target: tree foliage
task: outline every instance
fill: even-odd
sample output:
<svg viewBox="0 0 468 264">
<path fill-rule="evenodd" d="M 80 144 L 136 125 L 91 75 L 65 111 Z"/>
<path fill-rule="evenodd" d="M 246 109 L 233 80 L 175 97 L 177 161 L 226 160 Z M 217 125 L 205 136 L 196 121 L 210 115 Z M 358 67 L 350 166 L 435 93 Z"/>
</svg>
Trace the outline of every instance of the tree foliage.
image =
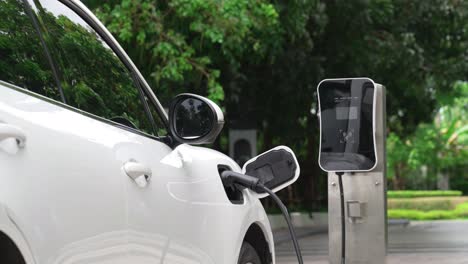
<svg viewBox="0 0 468 264">
<path fill-rule="evenodd" d="M 429 122 L 420 123 L 412 134 L 408 136 L 404 142 L 395 134 L 391 133 L 387 141 L 388 155 L 387 153 L 389 171 L 394 183 L 394 187 L 401 188 L 402 174 L 407 174 L 411 177 L 417 177 L 418 171 L 423 165 L 430 170 L 428 173 L 434 177 L 441 172 L 445 173 L 454 172 L 452 177 L 457 176 L 460 167 L 462 172 L 467 165 L 468 155 L 468 115 L 467 111 L 468 101 L 468 82 L 458 82 L 454 84 L 453 93 L 456 96 L 451 100 L 450 104 L 443 104 L 446 102 L 445 98 L 438 109 L 433 119 Z"/>
<path fill-rule="evenodd" d="M 467 39 L 468 3 L 464 1 L 439 0 L 428 2 L 393 0 L 349 1 L 271 1 L 265 0 L 199 1 L 177 0 L 165 1 L 123 0 L 104 3 L 93 1 L 84 1 L 98 10 L 98 15 L 119 38 L 132 57 L 141 68 L 159 94 L 169 100 L 177 92 L 188 90 L 206 94 L 219 102 L 225 93 L 229 95 L 225 104 L 237 104 L 241 102 L 254 112 L 259 124 L 267 124 L 274 134 L 283 138 L 281 124 L 289 123 L 295 126 L 288 131 L 287 136 L 303 128 L 307 119 L 314 119 L 309 113 L 314 100 L 313 96 L 317 82 L 323 77 L 369 76 L 388 87 L 389 123 L 391 130 L 401 135 L 412 133 L 420 122 L 429 121 L 437 108 L 437 98 L 453 98 L 452 87 L 453 82 L 464 77 L 467 67 Z"/>
<path fill-rule="evenodd" d="M 167 101 L 176 93 L 191 90 L 205 95 L 220 103 L 224 98 L 224 91 L 220 81 L 220 65 L 225 64 L 238 69 L 240 60 L 248 56 L 252 60 L 261 60 L 276 46 L 274 35 L 277 34 L 278 15 L 272 4 L 265 1 L 253 1 L 237 0 L 233 1 L 199 0 L 148 1 L 125 0 L 117 3 L 105 3 L 97 9 L 98 15 L 119 38 L 132 57 L 143 70 L 144 74 L 163 100 Z"/>
<path fill-rule="evenodd" d="M 439 169 L 447 169 L 465 164 L 468 159 L 468 114 L 467 110 L 468 102 L 468 82 L 457 82 L 454 89 L 458 96 L 450 105 L 442 105 L 438 110 L 433 122 L 420 124 L 415 132 L 413 142 L 411 143 L 412 147 L 409 157 L 409 164 L 414 168 L 427 164 Z"/>
<path fill-rule="evenodd" d="M 186 91 L 207 95 L 224 105 L 228 120 L 259 128 L 260 149 L 267 149 L 276 144 L 288 144 L 299 154 L 303 173 L 301 187 L 297 192 L 305 196 L 308 204 L 323 197 L 320 185 L 324 183 L 317 164 L 318 136 L 315 91 L 317 84 L 322 78 L 368 76 L 387 87 L 387 105 L 389 138 L 389 160 L 392 174 L 396 167 L 403 174 L 416 165 L 417 156 L 440 146 L 429 143 L 407 143 L 414 139 L 429 139 L 442 134 L 423 127 L 431 123 L 442 105 L 449 105 L 456 94 L 452 84 L 458 80 L 464 80 L 468 71 L 467 51 L 468 47 L 468 2 L 447 0 L 421 1 L 389 0 L 345 1 L 260 0 L 202 1 L 176 0 L 162 1 L 134 0 L 110 1 L 104 4 L 89 0 L 85 2 L 98 9 L 99 16 L 119 39 L 150 81 L 156 93 L 167 101 L 176 93 Z M 414 150 L 415 145 L 424 145 L 425 150 Z"/>
</svg>

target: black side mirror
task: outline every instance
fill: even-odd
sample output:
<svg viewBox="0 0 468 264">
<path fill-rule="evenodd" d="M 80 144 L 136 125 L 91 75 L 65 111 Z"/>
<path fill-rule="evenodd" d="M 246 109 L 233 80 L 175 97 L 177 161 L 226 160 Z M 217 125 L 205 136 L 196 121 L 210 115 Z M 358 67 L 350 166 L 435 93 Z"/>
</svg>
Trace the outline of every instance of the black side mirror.
<svg viewBox="0 0 468 264">
<path fill-rule="evenodd" d="M 288 186 L 296 181 L 300 173 L 300 168 L 294 153 L 291 149 L 285 146 L 279 146 L 257 156 L 246 162 L 243 168 L 244 174 L 258 178 L 262 184 L 274 192 L 276 192 Z M 266 197 L 268 194 L 262 191 L 259 191 L 259 198 Z"/>
<path fill-rule="evenodd" d="M 175 140 L 181 143 L 196 144 L 206 144 L 214 142 L 214 141 L 220 132 L 224 124 L 224 117 L 221 108 L 210 100 L 204 97 L 192 94 L 185 93 L 177 96 L 172 101 L 169 111 L 169 119 L 171 135 L 173 136 Z"/>
</svg>

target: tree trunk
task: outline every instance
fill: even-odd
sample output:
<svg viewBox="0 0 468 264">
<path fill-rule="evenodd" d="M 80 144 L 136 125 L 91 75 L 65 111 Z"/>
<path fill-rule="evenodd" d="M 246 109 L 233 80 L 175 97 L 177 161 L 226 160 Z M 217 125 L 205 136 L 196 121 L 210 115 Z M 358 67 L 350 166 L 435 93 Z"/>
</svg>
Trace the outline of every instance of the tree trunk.
<svg viewBox="0 0 468 264">
<path fill-rule="evenodd" d="M 315 209 L 320 206 L 320 202 L 322 197 L 320 197 L 319 188 L 320 183 L 325 182 L 326 185 L 326 179 L 320 179 L 320 177 L 325 177 L 322 172 L 318 164 L 318 152 L 319 144 L 317 134 L 319 133 L 314 133 L 317 129 L 315 128 L 317 119 L 312 118 L 308 122 L 308 127 L 307 131 L 310 131 L 308 136 L 307 153 L 306 159 L 305 159 L 301 169 L 301 177 L 303 193 L 304 204 L 307 208 L 311 209 Z M 326 196 L 326 191 L 327 189 L 326 186 L 322 189 L 325 190 L 323 194 Z"/>
<path fill-rule="evenodd" d="M 402 172 L 402 165 L 401 163 L 397 163 L 396 165 L 395 163 L 394 170 L 395 174 L 393 180 L 393 188 L 396 190 L 401 190 L 403 189 L 403 185 Z"/>
<path fill-rule="evenodd" d="M 439 169 L 437 175 L 437 188 L 440 190 L 449 190 L 450 188 L 449 174 L 448 174 L 447 170 Z"/>
</svg>

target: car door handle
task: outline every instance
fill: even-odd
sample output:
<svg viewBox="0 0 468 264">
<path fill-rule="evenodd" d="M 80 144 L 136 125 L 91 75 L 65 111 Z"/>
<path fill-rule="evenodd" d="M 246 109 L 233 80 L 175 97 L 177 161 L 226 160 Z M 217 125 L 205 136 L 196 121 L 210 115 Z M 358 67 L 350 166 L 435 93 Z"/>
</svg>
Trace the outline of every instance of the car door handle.
<svg viewBox="0 0 468 264">
<path fill-rule="evenodd" d="M 139 187 L 143 188 L 147 186 L 152 176 L 152 172 L 150 168 L 138 162 L 133 161 L 129 161 L 124 164 L 124 168 L 123 166 L 125 172 Z"/>
<path fill-rule="evenodd" d="M 26 138 L 25 132 L 21 129 L 12 125 L 7 124 L 3 123 L 0 123 L 0 141 L 2 141 L 9 138 L 15 138 L 18 145 L 18 147 L 22 148 L 25 146 Z"/>
</svg>

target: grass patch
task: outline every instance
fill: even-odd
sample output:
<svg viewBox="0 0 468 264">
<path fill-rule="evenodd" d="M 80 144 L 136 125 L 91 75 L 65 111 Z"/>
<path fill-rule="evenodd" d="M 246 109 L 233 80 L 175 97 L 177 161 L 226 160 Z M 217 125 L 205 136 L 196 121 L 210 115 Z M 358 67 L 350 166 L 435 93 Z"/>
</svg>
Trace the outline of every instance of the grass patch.
<svg viewBox="0 0 468 264">
<path fill-rule="evenodd" d="M 462 192 L 461 191 L 451 190 L 445 190 L 447 191 L 441 190 L 405 190 L 401 191 L 388 191 L 387 193 L 387 197 L 390 198 L 408 198 L 429 197 L 438 197 L 457 196 L 462 196 Z"/>
<path fill-rule="evenodd" d="M 455 210 L 456 214 L 461 218 L 466 219 L 468 219 L 468 203 L 465 203 L 458 205 Z"/>
<path fill-rule="evenodd" d="M 388 209 L 408 209 L 424 211 L 439 210 L 451 210 L 455 209 L 458 204 L 464 203 L 468 202 L 468 196 L 458 196 L 456 197 L 434 197 L 412 198 L 394 198 L 388 199 Z"/>
<path fill-rule="evenodd" d="M 422 220 L 432 220 L 455 219 L 468 219 L 468 203 L 463 203 L 456 206 L 455 210 L 435 210 L 425 211 L 406 209 L 388 209 L 388 218 L 393 219 L 399 219 Z"/>
</svg>

